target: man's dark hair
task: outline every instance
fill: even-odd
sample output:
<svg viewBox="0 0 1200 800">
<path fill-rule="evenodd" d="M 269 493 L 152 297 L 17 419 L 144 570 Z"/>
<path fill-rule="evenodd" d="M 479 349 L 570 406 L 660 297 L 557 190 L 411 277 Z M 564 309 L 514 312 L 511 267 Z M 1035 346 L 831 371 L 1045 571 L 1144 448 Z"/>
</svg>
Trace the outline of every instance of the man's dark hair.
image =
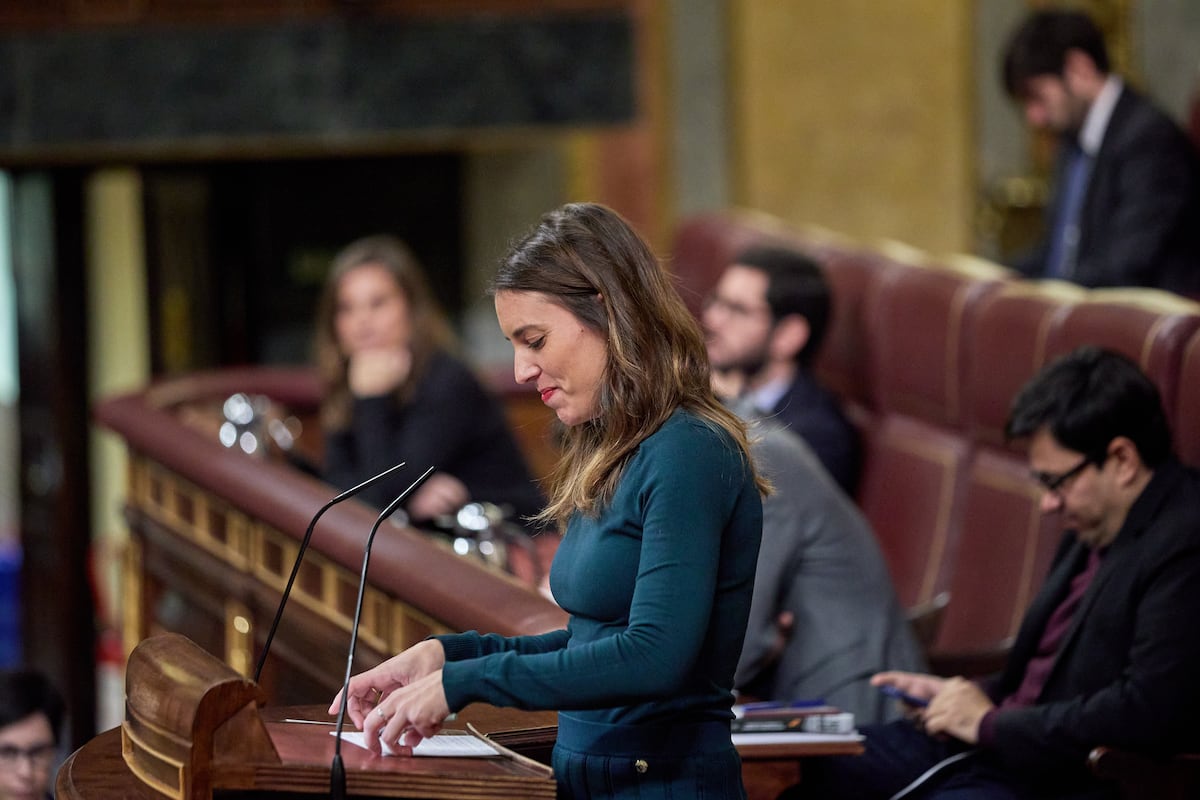
<svg viewBox="0 0 1200 800">
<path fill-rule="evenodd" d="M 732 263 L 760 270 L 768 276 L 766 300 L 774 320 L 778 321 L 791 314 L 797 314 L 805 318 L 809 327 L 809 339 L 796 358 L 804 367 L 812 363 L 824 338 L 831 314 L 832 295 L 829 283 L 822 269 L 814 260 L 795 250 L 779 246 L 762 245 L 749 248 L 739 253 Z"/>
<path fill-rule="evenodd" d="M 1063 76 L 1067 52 L 1073 49 L 1080 50 L 1089 56 L 1101 73 L 1110 72 L 1109 59 L 1102 32 L 1090 17 L 1082 12 L 1063 10 L 1044 10 L 1032 14 L 1012 34 L 1005 51 L 1002 70 L 1004 87 L 1010 96 L 1019 98 L 1024 92 L 1026 83 L 1032 78 L 1043 75 Z"/>
<path fill-rule="evenodd" d="M 1044 428 L 1064 447 L 1096 459 L 1103 457 L 1109 443 L 1120 435 L 1133 441 L 1143 463 L 1152 469 L 1171 455 L 1170 430 L 1157 388 L 1133 362 L 1120 354 L 1094 346 L 1083 346 L 1051 363 L 1028 382 L 1014 399 L 1006 426 L 1006 434 L 1010 439 L 1027 437 Z"/>
<path fill-rule="evenodd" d="M 0 670 L 0 727 L 5 727 L 20 721 L 40 711 L 47 716 L 57 744 L 60 740 L 62 725 L 65 713 L 65 705 L 62 696 L 45 675 L 32 670 Z"/>
</svg>

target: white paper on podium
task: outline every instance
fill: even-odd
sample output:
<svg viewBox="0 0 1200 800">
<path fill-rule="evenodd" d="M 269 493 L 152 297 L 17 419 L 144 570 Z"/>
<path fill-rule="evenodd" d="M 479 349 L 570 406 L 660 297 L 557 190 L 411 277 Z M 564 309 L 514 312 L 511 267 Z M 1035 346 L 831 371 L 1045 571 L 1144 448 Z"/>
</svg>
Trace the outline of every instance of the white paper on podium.
<svg viewBox="0 0 1200 800">
<path fill-rule="evenodd" d="M 460 734 L 440 733 L 431 738 L 423 739 L 413 751 L 412 756 L 433 757 L 498 757 L 502 754 L 488 743 L 469 734 Z M 363 731 L 343 731 L 342 740 L 366 749 Z M 382 755 L 391 756 L 397 754 L 384 742 Z M 332 730 L 329 735 L 337 735 Z"/>
</svg>

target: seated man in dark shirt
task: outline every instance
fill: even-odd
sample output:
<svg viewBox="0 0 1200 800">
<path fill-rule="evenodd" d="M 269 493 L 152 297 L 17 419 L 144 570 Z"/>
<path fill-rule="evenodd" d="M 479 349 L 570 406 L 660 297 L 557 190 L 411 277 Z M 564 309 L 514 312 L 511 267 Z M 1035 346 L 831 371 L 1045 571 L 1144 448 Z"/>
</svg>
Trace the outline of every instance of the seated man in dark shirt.
<svg viewBox="0 0 1200 800">
<path fill-rule="evenodd" d="M 854 497 L 860 470 L 860 444 L 857 431 L 843 413 L 837 398 L 817 382 L 810 370 L 825 333 L 831 310 L 831 290 L 819 265 L 798 252 L 780 247 L 755 247 L 742 252 L 723 273 L 705 307 L 702 319 L 716 391 L 725 398 L 736 397 L 739 410 L 748 402 L 762 415 L 770 415 L 802 437 L 848 496 Z"/>
<path fill-rule="evenodd" d="M 1173 457 L 1168 426 L 1156 387 L 1126 358 L 1098 348 L 1084 347 L 1046 367 L 1018 394 L 1009 417 L 1007 435 L 1028 439 L 1031 475 L 1042 486 L 1042 512 L 1060 515 L 1066 532 L 1044 584 L 1026 614 L 1004 670 L 988 683 L 889 671 L 871 679 L 878 686 L 892 686 L 917 699 L 909 719 L 864 729 L 866 751 L 862 757 L 816 761 L 792 797 L 886 799 L 915 784 L 911 798 L 1115 798 L 1115 788 L 1095 780 L 1085 764 L 1090 749 L 1103 744 L 1160 756 L 1195 748 L 1200 742 L 1194 711 L 1200 707 L 1200 639 L 1191 628 L 1200 612 L 1200 477 Z"/>
</svg>

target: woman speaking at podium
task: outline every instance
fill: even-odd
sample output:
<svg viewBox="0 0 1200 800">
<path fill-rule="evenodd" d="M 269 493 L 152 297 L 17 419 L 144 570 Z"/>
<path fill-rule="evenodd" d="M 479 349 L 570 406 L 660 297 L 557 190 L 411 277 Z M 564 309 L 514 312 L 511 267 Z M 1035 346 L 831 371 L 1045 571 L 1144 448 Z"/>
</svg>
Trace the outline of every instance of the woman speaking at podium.
<svg viewBox="0 0 1200 800">
<path fill-rule="evenodd" d="M 564 426 L 562 458 L 550 478 L 550 500 L 539 521 L 563 526 L 566 533 L 553 562 L 549 581 L 556 600 L 570 615 L 568 628 L 540 635 L 509 638 L 474 632 L 434 637 L 351 679 L 347 712 L 373 745 L 412 746 L 437 732 L 448 715 L 472 702 L 560 711 L 553 765 L 561 798 L 660 796 L 743 798 L 740 760 L 730 740 L 733 677 L 747 622 L 761 529 L 761 495 L 770 489 L 754 468 L 743 425 L 712 395 L 703 336 L 649 248 L 617 213 L 596 204 L 573 204 L 551 212 L 504 258 L 492 288 L 501 331 L 513 346 L 515 379 L 533 385 Z"/>
</svg>

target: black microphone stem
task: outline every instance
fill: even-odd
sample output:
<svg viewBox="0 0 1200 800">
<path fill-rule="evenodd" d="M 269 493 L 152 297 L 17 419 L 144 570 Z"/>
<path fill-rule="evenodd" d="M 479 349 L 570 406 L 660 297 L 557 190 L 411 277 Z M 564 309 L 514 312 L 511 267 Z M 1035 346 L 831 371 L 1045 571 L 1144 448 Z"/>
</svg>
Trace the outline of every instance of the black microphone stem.
<svg viewBox="0 0 1200 800">
<path fill-rule="evenodd" d="M 346 791 L 345 769 L 341 754 L 342 730 L 348 703 L 348 688 L 352 672 L 369 563 L 373 540 L 382 522 L 393 513 L 408 496 L 427 480 L 436 467 L 431 466 L 389 504 L 379 516 L 373 526 L 366 541 L 355 610 L 352 624 L 350 645 L 344 679 L 342 686 L 340 707 L 335 727 L 335 752 L 331 768 L 331 799 L 336 800 L 344 800 Z"/>
<path fill-rule="evenodd" d="M 284 609 L 298 574 L 304 554 L 308 546 L 316 524 L 320 517 L 332 506 L 355 495 L 405 466 L 405 461 L 394 466 L 339 494 L 320 508 L 310 521 L 298 551 L 290 576 L 283 593 L 273 621 L 270 627 L 254 673 L 254 683 L 259 682 L 271 644 L 279 626 Z"/>
</svg>

